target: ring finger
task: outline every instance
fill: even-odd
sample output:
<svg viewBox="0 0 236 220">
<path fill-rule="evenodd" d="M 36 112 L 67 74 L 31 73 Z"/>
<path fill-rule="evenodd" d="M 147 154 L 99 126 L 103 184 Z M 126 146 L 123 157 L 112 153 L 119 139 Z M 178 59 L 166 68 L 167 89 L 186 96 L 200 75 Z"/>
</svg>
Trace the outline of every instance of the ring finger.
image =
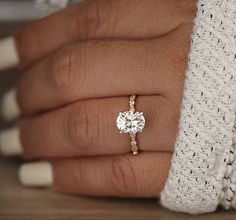
<svg viewBox="0 0 236 220">
<path fill-rule="evenodd" d="M 129 105 L 128 101 L 128 97 L 119 97 L 115 98 L 99 99 L 81 101 L 75 103 L 63 108 L 39 115 L 30 117 L 23 120 L 19 123 L 19 128 L 2 133 L 0 137 L 0 144 L 5 154 L 10 154 L 22 152 L 25 158 L 42 158 L 65 157 L 88 156 L 100 155 L 119 154 L 128 153 L 130 150 L 130 138 L 128 134 L 120 134 L 116 124 L 116 119 L 119 112 L 128 110 Z M 143 112 L 146 120 L 146 126 L 143 132 L 137 135 L 139 149 L 145 151 L 173 151 L 177 129 L 180 107 L 161 96 L 138 96 L 137 99 L 136 109 Z M 14 134 L 14 137 L 8 134 L 10 133 Z"/>
</svg>

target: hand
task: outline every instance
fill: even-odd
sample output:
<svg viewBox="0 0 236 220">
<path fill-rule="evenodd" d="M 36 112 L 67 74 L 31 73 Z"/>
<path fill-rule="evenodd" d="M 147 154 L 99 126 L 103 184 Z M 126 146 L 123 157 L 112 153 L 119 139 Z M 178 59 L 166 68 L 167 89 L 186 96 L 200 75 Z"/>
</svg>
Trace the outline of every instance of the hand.
<svg viewBox="0 0 236 220">
<path fill-rule="evenodd" d="M 16 105 L 13 101 L 17 93 L 17 101 L 20 112 L 17 128 L 1 132 L 1 147 L 4 154 L 20 153 L 24 159 L 36 159 L 47 162 L 23 165 L 20 170 L 20 178 L 24 185 L 49 186 L 54 190 L 85 195 L 150 197 L 158 195 L 163 187 L 170 167 L 170 163 L 178 130 L 178 123 L 188 57 L 194 16 L 196 8 L 194 0 L 146 0 L 94 0 L 85 2 L 43 19 L 30 24 L 17 31 L 14 35 L 20 62 L 19 66 L 24 72 L 14 92 L 10 92 L 4 99 L 3 104 L 5 115 L 10 114 L 9 103 Z M 130 152 L 130 135 L 120 134 L 116 126 L 116 119 L 119 112 L 127 111 L 129 107 L 129 97 L 132 93 L 137 95 L 136 110 L 144 112 L 146 120 L 146 126 L 143 131 L 137 135 L 140 152 L 139 156 L 133 156 Z"/>
</svg>

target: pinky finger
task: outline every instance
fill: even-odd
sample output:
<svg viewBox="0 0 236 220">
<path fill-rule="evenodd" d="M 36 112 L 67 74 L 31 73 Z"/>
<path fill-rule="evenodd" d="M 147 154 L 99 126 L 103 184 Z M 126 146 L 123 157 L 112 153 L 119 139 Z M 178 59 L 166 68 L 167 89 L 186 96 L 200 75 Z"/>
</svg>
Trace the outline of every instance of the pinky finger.
<svg viewBox="0 0 236 220">
<path fill-rule="evenodd" d="M 150 153 L 144 152 L 137 156 L 129 155 L 125 155 L 101 157 L 72 159 L 54 161 L 50 163 L 48 162 L 28 164 L 22 166 L 19 173 L 21 184 L 28 186 L 49 186 L 49 188 L 55 191 L 83 195 L 100 196 L 135 197 L 151 197 L 158 196 L 164 186 L 165 181 L 167 177 L 170 166 L 172 154 L 170 153 Z"/>
</svg>

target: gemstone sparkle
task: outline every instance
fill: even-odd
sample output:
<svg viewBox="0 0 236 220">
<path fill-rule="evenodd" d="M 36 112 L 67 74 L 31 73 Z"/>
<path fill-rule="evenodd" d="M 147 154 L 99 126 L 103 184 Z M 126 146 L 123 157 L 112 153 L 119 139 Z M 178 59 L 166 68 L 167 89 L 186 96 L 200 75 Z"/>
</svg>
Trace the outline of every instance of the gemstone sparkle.
<svg viewBox="0 0 236 220">
<path fill-rule="evenodd" d="M 142 132 L 143 129 L 145 125 L 145 119 L 142 112 L 126 111 L 127 112 L 123 112 L 119 113 L 119 114 L 116 121 L 118 129 L 119 129 L 121 133 L 134 133 L 134 134 L 138 132 Z"/>
</svg>

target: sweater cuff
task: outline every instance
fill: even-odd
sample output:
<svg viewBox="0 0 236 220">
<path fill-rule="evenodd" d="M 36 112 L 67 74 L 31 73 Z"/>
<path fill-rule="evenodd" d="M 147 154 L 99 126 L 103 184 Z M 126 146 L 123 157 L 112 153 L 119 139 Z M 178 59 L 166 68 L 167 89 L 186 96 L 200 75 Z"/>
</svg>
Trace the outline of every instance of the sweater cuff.
<svg viewBox="0 0 236 220">
<path fill-rule="evenodd" d="M 220 205 L 221 205 L 226 209 L 230 209 L 231 207 L 236 209 L 236 126 L 235 124 L 233 131 L 233 137 L 234 135 L 233 141 L 233 145 L 230 149 L 230 153 L 227 164 L 226 169 L 226 171 L 223 180 L 223 188 L 220 194 Z"/>
<path fill-rule="evenodd" d="M 194 214 L 210 212 L 214 211 L 220 203 L 226 207 L 232 206 L 235 207 L 232 202 L 236 200 L 234 194 L 230 193 L 230 186 L 235 185 L 234 180 L 235 163 L 231 153 L 235 146 L 233 140 L 233 134 L 235 121 L 236 81 L 236 12 L 236 0 L 230 0 L 226 1 L 218 0 L 199 0 L 197 16 L 195 20 L 188 70 L 186 74 L 186 78 L 184 95 L 179 126 L 179 133 L 177 137 L 174 155 L 172 161 L 172 166 L 166 183 L 164 189 L 161 194 L 161 202 L 163 206 L 172 210 L 190 213 Z M 225 203 L 227 196 L 230 196 L 230 203 Z M 231 169 L 228 164 L 234 164 Z"/>
</svg>

